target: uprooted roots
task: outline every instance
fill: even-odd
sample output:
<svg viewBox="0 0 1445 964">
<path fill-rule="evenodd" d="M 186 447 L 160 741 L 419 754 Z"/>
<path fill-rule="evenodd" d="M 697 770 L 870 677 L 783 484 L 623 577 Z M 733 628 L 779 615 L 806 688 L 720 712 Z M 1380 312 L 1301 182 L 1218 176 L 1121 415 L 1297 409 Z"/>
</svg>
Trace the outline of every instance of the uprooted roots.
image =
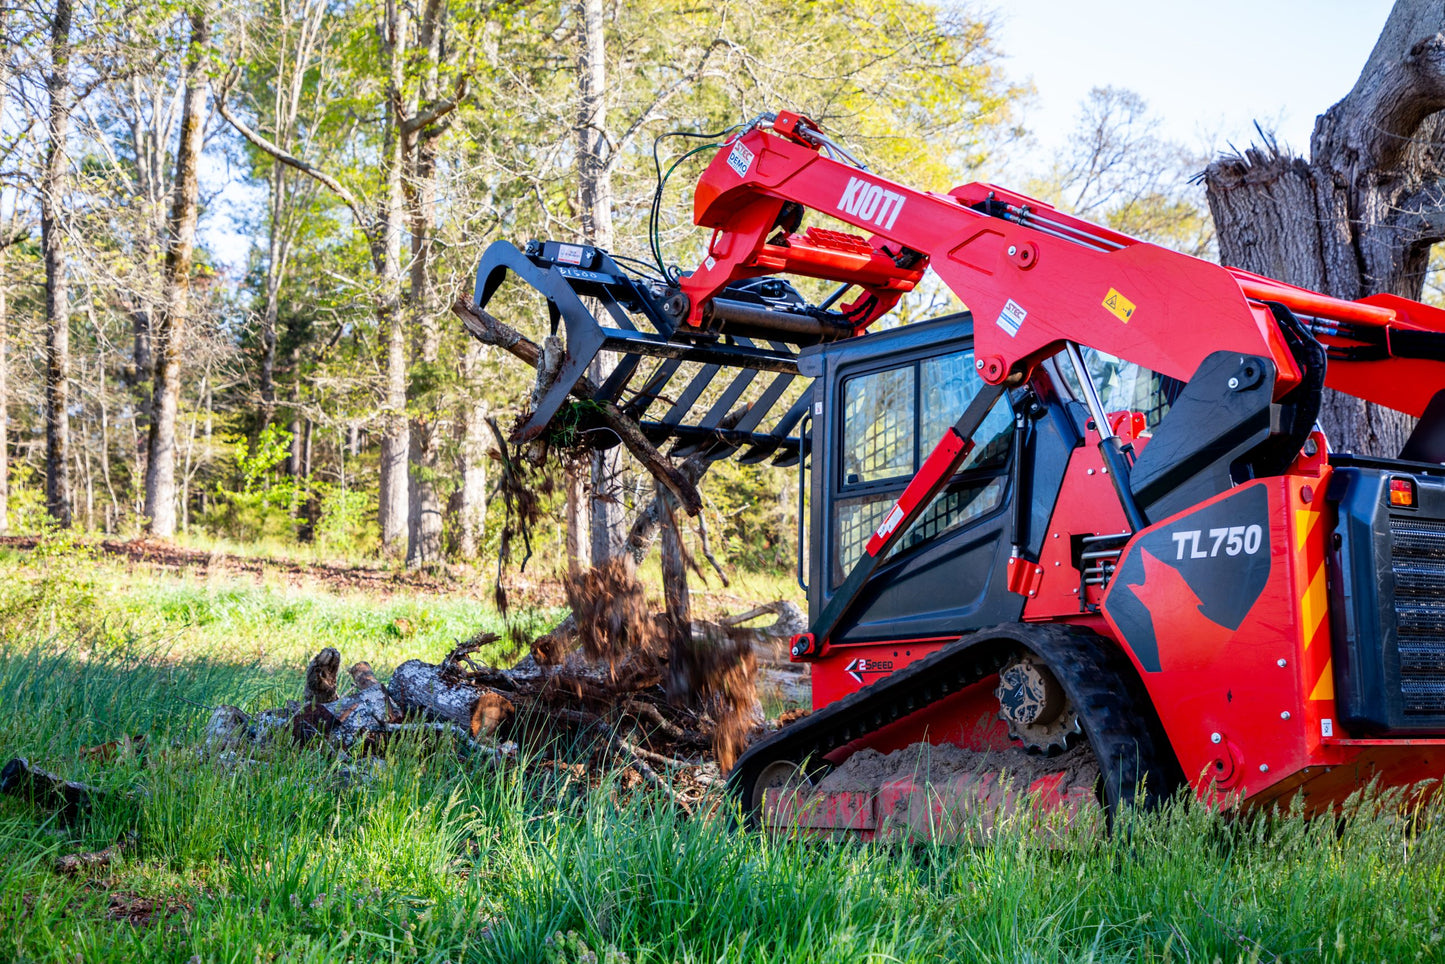
<svg viewBox="0 0 1445 964">
<path fill-rule="evenodd" d="M 658 619 L 647 605 L 644 588 L 626 558 L 617 558 L 568 575 L 565 581 L 566 594 L 576 621 L 576 641 L 588 658 L 605 663 L 614 674 L 620 661 L 629 656 L 656 659 L 662 656 L 665 635 Z"/>
<path fill-rule="evenodd" d="M 713 720 L 712 739 L 714 754 L 726 772 L 744 748 L 750 731 L 761 721 L 755 685 L 756 659 L 747 632 L 731 632 L 726 628 L 707 624 L 696 632 L 691 625 L 675 629 L 664 614 L 654 613 L 647 605 L 644 588 L 626 559 L 617 559 L 568 576 L 565 584 L 575 623 L 573 642 L 589 659 L 607 665 L 609 683 L 621 696 L 661 684 L 671 705 L 700 707 Z M 562 634 L 545 636 L 547 651 L 537 651 L 538 662 L 560 663 L 565 655 L 558 648 Z"/>
</svg>

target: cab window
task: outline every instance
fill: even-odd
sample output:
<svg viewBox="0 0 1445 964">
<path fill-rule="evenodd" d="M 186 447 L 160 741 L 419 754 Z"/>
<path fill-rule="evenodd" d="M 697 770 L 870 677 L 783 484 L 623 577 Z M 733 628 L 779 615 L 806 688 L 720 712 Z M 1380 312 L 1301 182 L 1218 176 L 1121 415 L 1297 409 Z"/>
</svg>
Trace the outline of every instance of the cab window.
<svg viewBox="0 0 1445 964">
<path fill-rule="evenodd" d="M 861 556 L 866 543 L 925 458 L 982 387 L 971 349 L 909 362 L 844 378 L 842 389 L 843 420 L 838 468 L 833 481 L 831 585 L 838 585 Z M 893 554 L 906 553 L 991 511 L 1001 504 L 1013 435 L 1013 414 L 1005 395 L 993 407 L 975 435 L 975 447 L 955 477 L 896 544 Z"/>
</svg>

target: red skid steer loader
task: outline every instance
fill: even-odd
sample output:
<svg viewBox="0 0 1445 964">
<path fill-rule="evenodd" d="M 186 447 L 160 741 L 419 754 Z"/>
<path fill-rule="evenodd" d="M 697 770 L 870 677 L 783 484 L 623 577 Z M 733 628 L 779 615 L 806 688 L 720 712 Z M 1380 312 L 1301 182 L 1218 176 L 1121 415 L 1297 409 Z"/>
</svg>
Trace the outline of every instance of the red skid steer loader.
<svg viewBox="0 0 1445 964">
<path fill-rule="evenodd" d="M 477 270 L 475 306 L 484 309 L 510 274 L 541 293 L 567 349 L 557 376 L 519 432 L 539 435 L 600 352 L 617 360 L 599 392 L 675 453 L 795 466 L 800 492 L 799 579 L 808 596 L 810 629 L 792 640 L 791 659 L 811 664 L 813 713 L 749 747 L 729 781 L 750 820 L 830 834 L 930 833 L 952 800 L 966 810 L 1028 799 L 1044 811 L 1153 802 L 1186 782 L 1207 801 L 1263 804 L 1300 794 L 1311 812 L 1332 807 L 1368 781 L 1407 786 L 1445 773 L 1445 312 L 1388 294 L 1347 302 L 1143 243 L 995 185 L 972 183 L 938 195 L 873 175 L 805 117 L 785 112 L 758 118 L 728 135 L 695 187 L 694 222 L 712 231 L 703 260 L 691 273 L 630 271 L 605 250 L 559 242 L 493 243 Z M 1333 453 L 1315 423 L 1325 387 L 1420 417 L 1405 449 L 1393 460 Z M 939 787 L 916 777 L 830 791 L 828 778 L 866 749 L 886 753 L 922 743 L 985 763 Z M 931 269 L 970 311 L 870 332 Z M 789 278 L 837 283 L 833 295 L 811 305 Z M 803 225 L 814 213 L 859 232 Z"/>
</svg>

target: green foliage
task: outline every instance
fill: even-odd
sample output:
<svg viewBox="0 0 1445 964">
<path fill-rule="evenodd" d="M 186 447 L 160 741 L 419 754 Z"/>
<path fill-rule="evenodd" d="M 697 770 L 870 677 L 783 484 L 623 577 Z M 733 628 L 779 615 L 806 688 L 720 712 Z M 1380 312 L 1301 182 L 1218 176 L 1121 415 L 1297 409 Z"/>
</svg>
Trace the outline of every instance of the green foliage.
<svg viewBox="0 0 1445 964">
<path fill-rule="evenodd" d="M 295 523 L 293 516 L 303 495 L 303 485 L 294 477 L 277 471 L 289 456 L 292 436 L 288 430 L 273 424 L 262 430 L 254 441 L 232 436 L 227 440 L 236 446 L 236 466 L 241 484 L 240 490 L 229 490 L 219 483 L 215 490 L 215 506 L 204 523 L 217 532 L 246 541 L 262 541 L 294 538 Z"/>
<path fill-rule="evenodd" d="M 544 943 L 542 960 L 547 964 L 630 964 L 628 956 L 609 945 L 601 955 L 591 949 L 582 935 L 573 929 L 565 932 L 559 932 L 549 936 Z"/>
<path fill-rule="evenodd" d="M 315 529 L 315 539 L 318 549 L 324 552 L 348 556 L 360 554 L 373 550 L 379 539 L 379 529 L 376 522 L 375 500 L 369 493 L 319 482 L 312 487 L 320 503 L 320 517 Z"/>
<path fill-rule="evenodd" d="M 46 532 L 54 528 L 54 520 L 49 516 L 46 504 L 43 476 L 37 468 L 24 462 L 12 467 L 8 480 L 7 499 L 7 510 L 9 531 L 17 533 L 29 533 Z"/>
<path fill-rule="evenodd" d="M 795 565 L 796 542 L 796 473 L 758 465 L 741 465 L 726 462 L 713 465 L 706 484 L 710 522 L 718 531 L 719 548 L 733 565 L 754 572 L 774 572 L 790 570 Z"/>
<path fill-rule="evenodd" d="M 97 606 L 100 590 L 96 574 L 96 552 L 82 541 L 76 531 L 58 528 L 47 517 L 40 539 L 27 556 L 27 564 L 23 572 L 14 572 L 0 582 L 0 634 L 8 635 L 24 628 L 40 631 L 50 635 L 63 634 L 87 637 L 94 641 L 104 627 L 104 620 Z"/>
</svg>

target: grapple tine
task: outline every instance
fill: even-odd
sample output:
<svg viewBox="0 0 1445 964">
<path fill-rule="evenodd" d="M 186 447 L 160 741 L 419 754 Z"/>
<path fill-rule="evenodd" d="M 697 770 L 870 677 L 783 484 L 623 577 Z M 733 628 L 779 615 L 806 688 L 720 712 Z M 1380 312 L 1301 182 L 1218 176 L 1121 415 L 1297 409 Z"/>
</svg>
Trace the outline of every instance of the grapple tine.
<svg viewBox="0 0 1445 964">
<path fill-rule="evenodd" d="M 618 355 L 617 365 L 590 397 L 620 404 L 656 445 L 672 439 L 674 457 L 707 451 L 719 457 L 745 449 L 766 454 L 796 452 L 797 440 L 787 437 L 796 417 L 781 431 L 757 431 L 797 378 L 799 349 L 783 338 L 760 344 L 737 333 L 690 329 L 682 332 L 669 311 L 677 311 L 675 288 L 629 275 L 605 251 L 587 246 L 532 241 L 524 251 L 503 240 L 490 245 L 477 268 L 475 296 L 477 310 L 484 310 L 510 273 L 547 299 L 549 332 L 563 334 L 565 354 L 556 376 L 518 432 L 522 441 L 537 437 L 547 426 L 602 352 Z M 660 420 L 642 420 L 680 371 L 685 361 L 699 364 Z M 644 356 L 663 359 L 629 399 L 629 389 Z M 738 297 L 758 301 L 747 309 L 751 324 L 770 311 L 763 300 L 742 291 Z M 747 412 L 737 425 L 721 427 L 726 414 L 753 396 Z M 756 375 L 760 370 L 775 373 L 759 392 Z M 692 413 L 705 399 L 709 407 L 700 417 Z"/>
</svg>

